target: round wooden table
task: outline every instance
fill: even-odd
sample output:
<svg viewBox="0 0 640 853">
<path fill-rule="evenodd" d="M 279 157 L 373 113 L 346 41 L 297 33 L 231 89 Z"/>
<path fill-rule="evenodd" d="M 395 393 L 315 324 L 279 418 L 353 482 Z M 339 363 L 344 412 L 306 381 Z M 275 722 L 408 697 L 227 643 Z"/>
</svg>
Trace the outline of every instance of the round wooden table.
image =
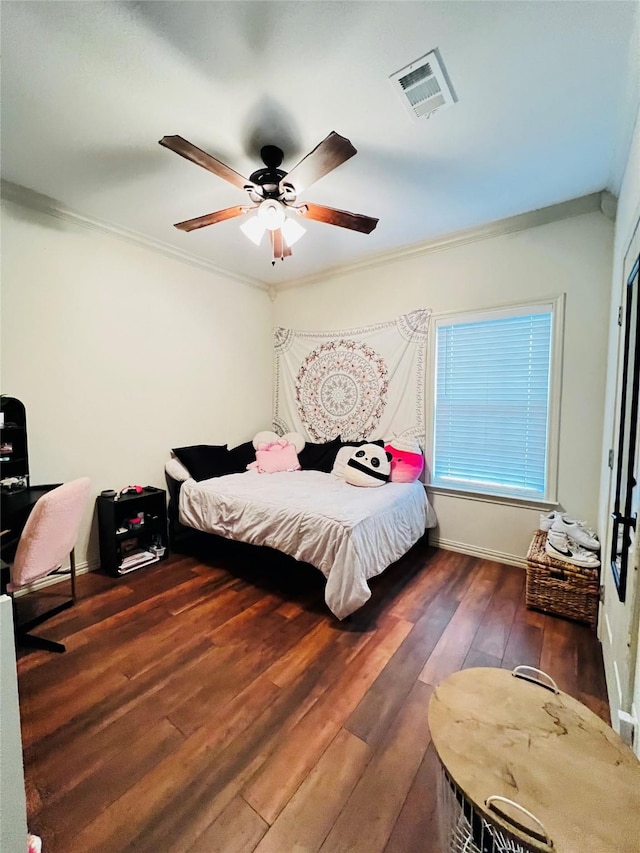
<svg viewBox="0 0 640 853">
<path fill-rule="evenodd" d="M 502 669 L 482 668 L 463 670 L 445 679 L 434 691 L 428 711 L 433 743 L 440 761 L 459 797 L 471 803 L 477 815 L 521 842 L 525 850 L 565 853 L 640 853 L 640 762 L 612 729 L 583 704 L 564 693 L 527 679 L 545 679 L 523 666 L 518 677 Z M 536 821 L 501 800 L 486 802 L 494 796 L 513 801 L 536 817 Z"/>
</svg>

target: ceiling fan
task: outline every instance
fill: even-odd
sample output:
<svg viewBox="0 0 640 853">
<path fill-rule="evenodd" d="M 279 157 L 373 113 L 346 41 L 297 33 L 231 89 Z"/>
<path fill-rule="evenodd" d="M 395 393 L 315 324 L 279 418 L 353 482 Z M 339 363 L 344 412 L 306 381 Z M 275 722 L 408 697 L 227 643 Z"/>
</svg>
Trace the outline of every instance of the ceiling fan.
<svg viewBox="0 0 640 853">
<path fill-rule="evenodd" d="M 260 154 L 265 166 L 253 172 L 248 179 L 223 163 L 178 135 L 165 136 L 158 143 L 247 192 L 252 204 L 235 206 L 174 224 L 176 228 L 187 232 L 255 212 L 240 228 L 258 246 L 265 232 L 269 232 L 272 248 L 272 263 L 291 255 L 291 246 L 306 230 L 296 221 L 298 217 L 319 221 L 368 234 L 377 226 L 378 219 L 308 202 L 298 203 L 298 194 L 357 153 L 350 141 L 333 131 L 287 173 L 279 168 L 283 159 L 283 151 L 275 145 L 267 145 L 261 148 Z"/>
</svg>

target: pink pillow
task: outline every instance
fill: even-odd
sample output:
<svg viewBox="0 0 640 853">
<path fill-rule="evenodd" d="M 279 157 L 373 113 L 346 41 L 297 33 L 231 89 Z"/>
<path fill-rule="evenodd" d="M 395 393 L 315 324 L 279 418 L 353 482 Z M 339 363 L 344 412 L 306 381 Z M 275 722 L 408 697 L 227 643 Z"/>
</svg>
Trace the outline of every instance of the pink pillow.
<svg viewBox="0 0 640 853">
<path fill-rule="evenodd" d="M 391 454 L 391 465 L 390 482 L 399 483 L 408 483 L 416 481 L 420 476 L 424 467 L 424 458 L 417 441 L 396 439 L 385 445 L 385 450 Z"/>
<path fill-rule="evenodd" d="M 255 468 L 261 473 L 271 473 L 300 470 L 301 467 L 298 458 L 295 446 L 284 439 L 280 439 L 277 441 L 269 444 L 265 443 L 259 443 L 256 450 L 256 461 L 247 466 L 248 470 Z"/>
</svg>

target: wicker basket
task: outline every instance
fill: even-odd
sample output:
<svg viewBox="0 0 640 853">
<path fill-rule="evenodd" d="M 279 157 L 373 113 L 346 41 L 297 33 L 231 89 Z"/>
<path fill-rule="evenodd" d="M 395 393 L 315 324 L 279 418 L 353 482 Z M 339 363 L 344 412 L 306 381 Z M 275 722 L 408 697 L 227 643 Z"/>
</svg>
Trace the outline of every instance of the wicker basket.
<svg viewBox="0 0 640 853">
<path fill-rule="evenodd" d="M 597 624 L 599 593 L 599 569 L 579 567 L 551 557 L 545 552 L 546 532 L 540 530 L 535 533 L 527 555 L 526 594 L 527 607 L 587 623 L 594 629 Z"/>
</svg>

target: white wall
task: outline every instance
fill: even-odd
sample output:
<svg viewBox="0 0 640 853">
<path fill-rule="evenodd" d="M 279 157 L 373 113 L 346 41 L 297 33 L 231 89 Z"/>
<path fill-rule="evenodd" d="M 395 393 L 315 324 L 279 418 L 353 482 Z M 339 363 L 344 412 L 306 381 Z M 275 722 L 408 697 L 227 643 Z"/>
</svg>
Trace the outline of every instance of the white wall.
<svg viewBox="0 0 640 853">
<path fill-rule="evenodd" d="M 597 519 L 613 237 L 613 225 L 598 211 L 525 230 L 345 274 L 329 280 L 280 292 L 275 303 L 275 325 L 307 330 L 337 329 L 390 319 L 413 308 L 428 307 L 437 312 L 480 309 L 566 293 L 564 360 L 560 443 L 559 500 L 567 511 L 594 524 Z M 432 497 L 439 520 L 438 540 L 443 546 L 523 564 L 533 530 L 537 527 L 538 511 L 440 494 Z"/>
<path fill-rule="evenodd" d="M 2 203 L 2 393 L 20 398 L 26 405 L 32 483 L 62 482 L 84 474 L 91 478 L 93 494 L 132 483 L 164 486 L 163 466 L 171 447 L 196 443 L 237 443 L 270 426 L 272 402 L 271 302 L 265 292 L 153 251 L 13 203 Z M 78 563 L 97 560 L 97 536 L 93 504 L 87 514 L 76 552 Z"/>
</svg>

